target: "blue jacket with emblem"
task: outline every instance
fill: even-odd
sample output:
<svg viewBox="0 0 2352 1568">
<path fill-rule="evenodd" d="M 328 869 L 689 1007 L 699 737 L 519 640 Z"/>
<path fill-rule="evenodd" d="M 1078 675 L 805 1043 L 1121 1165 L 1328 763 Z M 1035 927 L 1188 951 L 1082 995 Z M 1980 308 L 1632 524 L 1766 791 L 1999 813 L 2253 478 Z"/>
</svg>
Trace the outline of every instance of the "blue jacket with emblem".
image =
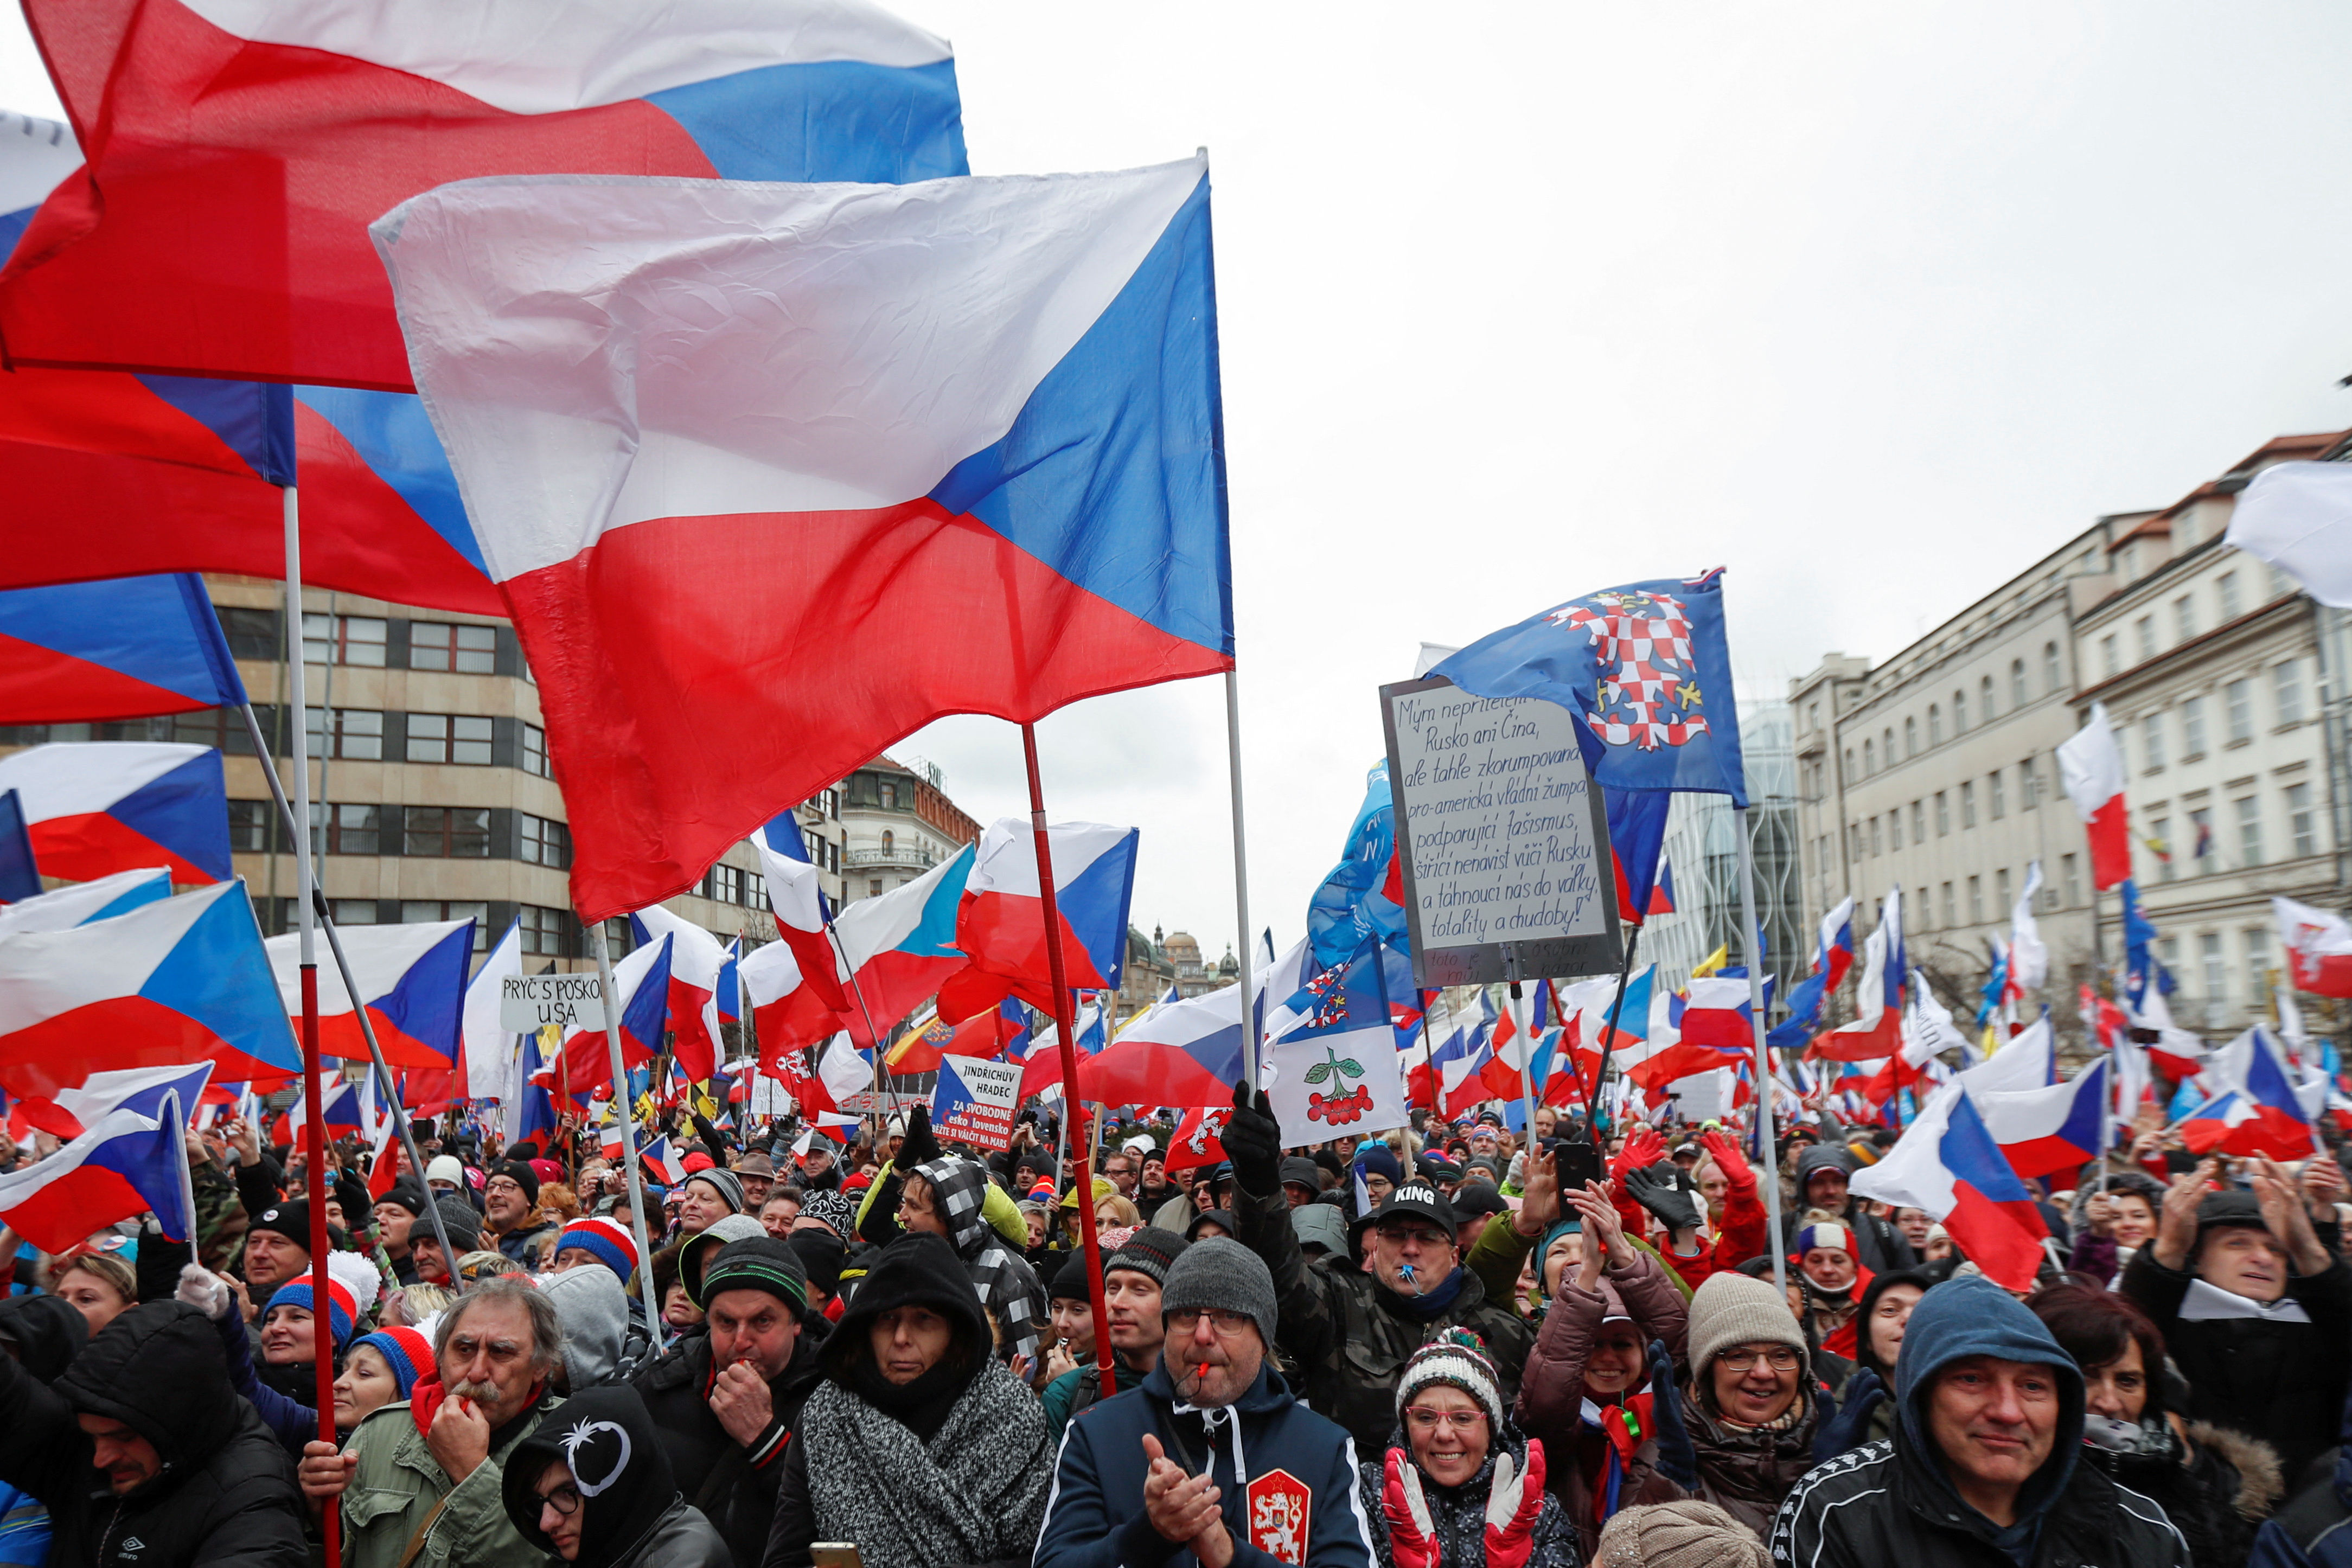
<svg viewBox="0 0 2352 1568">
<path fill-rule="evenodd" d="M 1357 1455 L 1345 1430 L 1300 1404 L 1269 1363 L 1237 1403 L 1214 1416 L 1182 1403 L 1163 1366 L 1155 1368 L 1139 1385 L 1078 1412 L 1066 1430 L 1033 1568 L 1192 1568 L 1192 1552 L 1159 1535 L 1145 1513 L 1142 1492 L 1150 1464 L 1140 1440 L 1155 1435 L 1168 1457 L 1196 1475 L 1207 1465 L 1222 1494 L 1222 1511 L 1234 1544 L 1234 1568 L 1370 1568 L 1372 1524 L 1360 1512 Z"/>
</svg>

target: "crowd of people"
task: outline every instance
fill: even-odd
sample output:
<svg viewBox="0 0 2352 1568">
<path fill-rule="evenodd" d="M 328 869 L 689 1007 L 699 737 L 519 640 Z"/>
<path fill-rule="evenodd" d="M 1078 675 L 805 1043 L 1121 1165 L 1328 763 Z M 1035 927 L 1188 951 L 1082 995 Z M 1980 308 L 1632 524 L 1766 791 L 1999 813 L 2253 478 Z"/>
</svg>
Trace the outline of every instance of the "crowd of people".
<svg viewBox="0 0 2352 1568">
<path fill-rule="evenodd" d="M 1173 1112 L 1065 1131 L 1028 1112 L 1007 1151 L 942 1146 L 919 1106 L 842 1146 L 785 1121 L 726 1126 L 676 1113 L 685 1178 L 633 1189 L 569 1124 L 543 1149 L 420 1124 L 422 1178 L 336 1146 L 321 1174 L 330 1253 L 316 1270 L 304 1157 L 239 1121 L 188 1139 L 200 1234 L 177 1244 L 150 1218 L 41 1258 L 0 1231 L 14 1273 L 0 1337 L 0 1563 L 299 1565 L 332 1533 L 354 1568 L 562 1563 L 651 1568 L 1371 1568 L 1904 1564 L 2046 1568 L 2352 1564 L 2352 1459 L 2341 1447 L 2352 1368 L 2352 1289 L 2338 1158 L 2196 1157 L 2150 1129 L 2112 1165 L 2033 1184 L 2051 1241 L 2030 1290 L 1996 1284 L 1929 1216 L 1859 1198 L 1849 1185 L 1897 1135 L 1822 1116 L 1785 1126 L 1771 1173 L 1725 1127 L 1633 1123 L 1593 1134 L 1546 1109 L 1524 1139 L 1493 1115 L 1288 1149 L 1269 1107 L 1243 1092 L 1207 1159 L 1175 1144 Z M 333 1358 L 331 1438 L 318 1419 L 321 1315 Z M 1100 1230 L 1095 1254 L 1079 1245 L 1084 1201 Z"/>
</svg>

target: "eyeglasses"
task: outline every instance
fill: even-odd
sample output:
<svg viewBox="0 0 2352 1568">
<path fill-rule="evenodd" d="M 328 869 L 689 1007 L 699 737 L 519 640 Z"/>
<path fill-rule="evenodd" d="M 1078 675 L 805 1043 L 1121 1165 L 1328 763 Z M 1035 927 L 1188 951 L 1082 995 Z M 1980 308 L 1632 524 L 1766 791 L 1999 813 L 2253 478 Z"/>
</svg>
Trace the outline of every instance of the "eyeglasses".
<svg viewBox="0 0 2352 1568">
<path fill-rule="evenodd" d="M 499 1177 L 492 1179 L 485 1185 L 485 1193 L 512 1194 L 520 1195 L 523 1190 L 518 1182 L 507 1177 Z"/>
<path fill-rule="evenodd" d="M 1760 1359 L 1773 1372 L 1795 1371 L 1799 1364 L 1799 1357 L 1796 1352 L 1786 1347 L 1776 1347 L 1765 1352 L 1738 1350 L 1723 1353 L 1717 1359 L 1729 1369 L 1737 1373 L 1746 1373 L 1755 1368 Z"/>
<path fill-rule="evenodd" d="M 1168 1313 L 1167 1323 L 1171 1333 L 1180 1336 L 1189 1335 L 1195 1332 L 1200 1322 L 1205 1315 L 1220 1337 L 1236 1337 L 1255 1326 L 1255 1320 L 1247 1313 L 1223 1310 L 1182 1310 Z"/>
<path fill-rule="evenodd" d="M 1413 1430 L 1425 1435 L 1435 1431 L 1441 1423 L 1447 1425 L 1457 1434 L 1467 1435 L 1476 1430 L 1487 1418 L 1481 1411 L 1441 1410 L 1409 1406 L 1403 1414 Z"/>
<path fill-rule="evenodd" d="M 552 1491 L 535 1494 L 543 1504 L 552 1508 L 560 1515 L 567 1518 L 577 1512 L 584 1500 L 573 1483 L 560 1483 Z"/>
</svg>

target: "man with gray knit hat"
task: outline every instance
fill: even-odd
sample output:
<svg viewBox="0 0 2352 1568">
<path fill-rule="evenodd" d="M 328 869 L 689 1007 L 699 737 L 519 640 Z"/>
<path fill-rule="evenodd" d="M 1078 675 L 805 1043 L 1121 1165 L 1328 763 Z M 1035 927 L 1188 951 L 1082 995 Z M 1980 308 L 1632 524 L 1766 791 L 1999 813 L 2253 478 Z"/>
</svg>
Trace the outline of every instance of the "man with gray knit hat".
<svg viewBox="0 0 2352 1568">
<path fill-rule="evenodd" d="M 1354 1447 L 1342 1428 L 1301 1406 L 1270 1360 L 1278 1311 L 1272 1275 L 1252 1250 L 1226 1238 L 1195 1241 L 1167 1265 L 1160 1297 L 1165 1335 L 1160 1360 L 1140 1384 L 1077 1414 L 1066 1427 L 1049 1507 L 1033 1560 L 1035 1568 L 1110 1568 L 1114 1564 L 1197 1563 L 1213 1568 L 1239 1562 L 1255 1568 L 1267 1560 L 1321 1568 L 1370 1568 L 1373 1552 L 1367 1522 L 1357 1506 Z"/>
</svg>

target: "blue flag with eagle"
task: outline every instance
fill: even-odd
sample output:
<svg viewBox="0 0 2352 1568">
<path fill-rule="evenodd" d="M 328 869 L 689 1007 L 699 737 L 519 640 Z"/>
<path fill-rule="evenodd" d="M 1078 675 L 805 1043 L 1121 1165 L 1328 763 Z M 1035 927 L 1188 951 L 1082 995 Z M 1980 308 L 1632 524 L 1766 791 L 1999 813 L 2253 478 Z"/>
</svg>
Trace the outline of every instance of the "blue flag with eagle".
<svg viewBox="0 0 2352 1568">
<path fill-rule="evenodd" d="M 1721 568 L 1694 579 L 1636 582 L 1579 597 L 1480 639 L 1440 663 L 1430 672 L 1482 698 L 1538 697 L 1569 710 L 1591 775 L 1607 789 L 1724 792 L 1743 809 L 1748 802 L 1721 598 Z"/>
</svg>

